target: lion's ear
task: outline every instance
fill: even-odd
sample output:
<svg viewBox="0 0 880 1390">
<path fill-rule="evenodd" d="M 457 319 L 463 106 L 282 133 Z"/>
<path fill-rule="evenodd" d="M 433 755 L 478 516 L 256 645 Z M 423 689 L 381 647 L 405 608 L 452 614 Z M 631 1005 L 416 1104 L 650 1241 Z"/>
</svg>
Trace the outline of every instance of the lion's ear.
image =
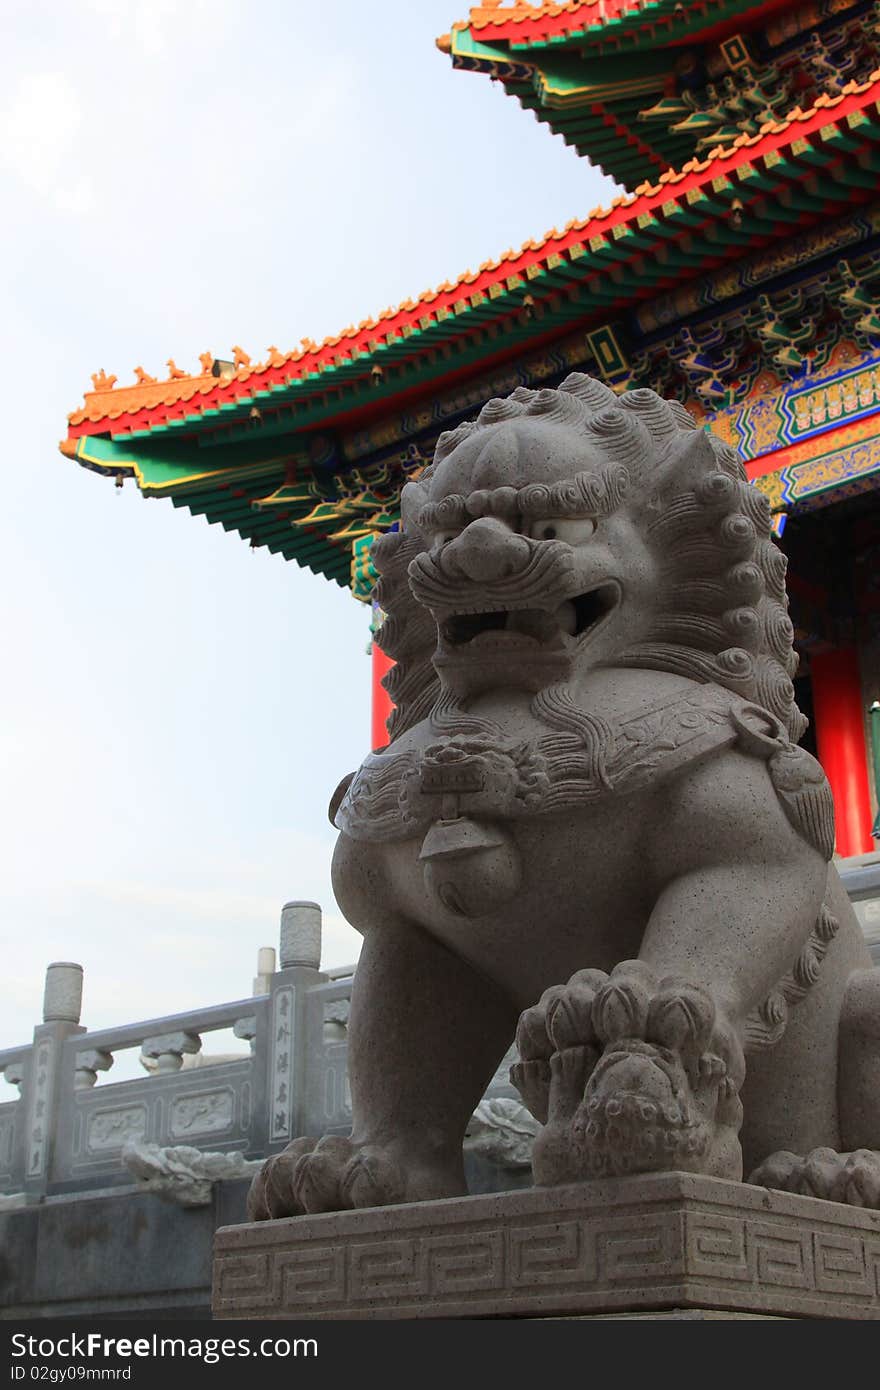
<svg viewBox="0 0 880 1390">
<path fill-rule="evenodd" d="M 402 490 L 400 506 L 401 510 L 401 529 L 408 535 L 419 535 L 418 517 L 428 498 L 427 490 L 418 482 L 414 481 L 406 484 Z"/>
<path fill-rule="evenodd" d="M 704 429 L 686 433 L 682 431 L 673 436 L 670 447 L 658 458 L 651 481 L 657 490 L 663 492 L 670 488 L 676 490 L 692 490 L 707 473 L 717 469 L 717 462 L 710 438 Z"/>
</svg>

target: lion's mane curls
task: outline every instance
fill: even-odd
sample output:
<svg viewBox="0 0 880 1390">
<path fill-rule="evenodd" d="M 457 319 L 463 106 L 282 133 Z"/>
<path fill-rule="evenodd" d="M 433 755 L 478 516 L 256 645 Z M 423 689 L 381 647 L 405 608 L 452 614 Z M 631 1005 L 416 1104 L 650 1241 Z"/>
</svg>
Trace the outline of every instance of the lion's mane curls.
<svg viewBox="0 0 880 1390">
<path fill-rule="evenodd" d="M 419 527 L 421 512 L 431 501 L 431 481 L 438 465 L 468 436 L 522 416 L 536 417 L 587 436 L 597 451 L 628 471 L 630 486 L 623 504 L 644 530 L 646 542 L 658 558 L 661 575 L 654 620 L 645 640 L 617 654 L 618 665 L 670 671 L 702 683 L 715 683 L 768 710 L 780 720 L 794 743 L 801 737 L 807 722 L 795 704 L 792 677 L 798 667 L 785 589 L 786 558 L 772 540 L 769 508 L 765 496 L 749 485 L 737 453 L 697 425 L 680 403 L 664 401 L 648 388 L 618 395 L 585 374 L 572 373 L 557 390 L 517 388 L 509 398 L 489 400 L 477 418 L 439 436 L 433 464 L 403 491 L 401 531 L 378 539 L 372 553 L 381 578 L 376 597 L 387 617 L 377 641 L 396 664 L 384 681 L 396 708 L 388 727 L 392 739 L 427 716 L 439 697 L 439 683 L 431 662 L 436 636 L 431 615 L 413 599 L 407 579 L 408 564 L 427 543 Z"/>
</svg>

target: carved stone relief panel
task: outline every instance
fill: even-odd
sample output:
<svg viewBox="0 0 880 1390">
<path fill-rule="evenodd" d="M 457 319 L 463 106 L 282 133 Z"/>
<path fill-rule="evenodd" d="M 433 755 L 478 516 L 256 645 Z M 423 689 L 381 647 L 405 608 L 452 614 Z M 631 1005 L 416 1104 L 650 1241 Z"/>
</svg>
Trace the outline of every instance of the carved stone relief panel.
<svg viewBox="0 0 880 1390">
<path fill-rule="evenodd" d="M 147 1108 L 144 1103 L 105 1110 L 96 1110 L 88 1117 L 86 1144 L 87 1151 L 91 1154 L 98 1154 L 113 1150 L 120 1150 L 127 1141 L 145 1139 L 147 1132 Z"/>
<path fill-rule="evenodd" d="M 212 1134 L 231 1129 L 234 1123 L 235 1095 L 231 1087 L 175 1097 L 171 1105 L 170 1122 L 170 1134 L 176 1138 L 183 1135 Z"/>
</svg>

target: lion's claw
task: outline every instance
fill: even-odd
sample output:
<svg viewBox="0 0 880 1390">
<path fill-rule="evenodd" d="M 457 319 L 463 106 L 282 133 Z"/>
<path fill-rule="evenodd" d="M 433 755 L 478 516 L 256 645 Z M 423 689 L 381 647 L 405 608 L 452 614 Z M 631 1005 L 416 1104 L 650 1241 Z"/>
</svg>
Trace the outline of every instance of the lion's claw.
<svg viewBox="0 0 880 1390">
<path fill-rule="evenodd" d="M 512 1066 L 510 1072 L 511 1083 L 519 1093 L 531 1114 L 542 1124 L 547 1123 L 551 1074 L 549 1060 L 541 1059 L 521 1060 Z"/>
<path fill-rule="evenodd" d="M 544 992 L 537 1004 L 521 1014 L 515 1039 L 521 1060 L 511 1068 L 511 1080 L 531 1112 L 540 1123 L 555 1126 L 568 1121 L 583 1092 L 587 1076 L 598 1058 L 597 1040 L 593 1024 L 593 1013 L 597 993 L 607 982 L 608 976 L 602 971 L 586 970 L 575 973 L 566 985 L 553 986 Z"/>
<path fill-rule="evenodd" d="M 405 1200 L 405 1181 L 397 1164 L 381 1150 L 366 1147 L 357 1151 L 350 1159 L 340 1179 L 340 1192 L 345 1207 L 357 1208 L 396 1204 Z"/>
<path fill-rule="evenodd" d="M 623 972 L 619 966 L 596 996 L 593 1011 L 593 1021 L 597 1036 L 605 1045 L 623 1037 L 643 1037 L 648 1018 L 650 1001 L 650 987 L 644 971 L 634 972 L 630 970 Z M 640 965 L 640 962 L 626 962 L 628 966 Z"/>
<path fill-rule="evenodd" d="M 788 1151 L 780 1151 L 767 1158 L 750 1176 L 748 1181 L 752 1184 L 872 1209 L 880 1209 L 880 1153 L 866 1149 L 858 1149 L 851 1153 L 839 1153 L 829 1148 L 819 1147 L 803 1157 Z"/>
<path fill-rule="evenodd" d="M 547 1010 L 547 1028 L 550 1039 L 557 1053 L 572 1047 L 591 1044 L 596 1041 L 594 1019 L 596 995 L 590 986 L 580 982 L 570 983 L 564 989 L 559 991 L 550 1003 Z"/>
<path fill-rule="evenodd" d="M 696 1051 L 701 1053 L 708 1045 L 712 1034 L 716 1016 L 715 1005 L 708 991 L 687 982 L 668 978 L 661 981 L 659 989 L 652 1000 L 648 1022 L 647 1039 L 683 1054 Z"/>
<path fill-rule="evenodd" d="M 302 1154 L 297 1160 L 293 1174 L 293 1191 L 299 1207 L 306 1213 L 313 1214 L 340 1209 L 341 1204 L 340 1181 L 341 1174 L 351 1157 L 351 1146 L 348 1140 L 337 1136 L 325 1136 L 313 1149 Z"/>
</svg>

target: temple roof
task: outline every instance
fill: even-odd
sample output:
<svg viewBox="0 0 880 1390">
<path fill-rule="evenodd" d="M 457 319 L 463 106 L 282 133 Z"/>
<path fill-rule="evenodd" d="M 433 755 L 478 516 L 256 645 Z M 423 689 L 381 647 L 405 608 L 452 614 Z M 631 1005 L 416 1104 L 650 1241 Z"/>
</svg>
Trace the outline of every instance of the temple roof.
<svg viewBox="0 0 880 1390">
<path fill-rule="evenodd" d="M 792 109 L 813 106 L 819 94 L 837 95 L 848 80 L 864 81 L 880 64 L 880 7 L 860 0 L 839 0 L 828 6 L 737 0 L 703 0 L 698 4 L 676 1 L 584 0 L 580 3 L 527 5 L 517 0 L 513 7 L 480 6 L 437 42 L 457 68 L 486 74 L 582 154 L 629 189 L 667 167 L 677 167 L 741 133 L 755 133 L 769 120 L 781 119 Z"/>
<path fill-rule="evenodd" d="M 518 384 L 540 385 L 576 367 L 614 379 L 615 321 L 635 309 L 646 324 L 662 297 L 730 264 L 722 294 L 737 297 L 745 285 L 737 264 L 773 243 L 781 274 L 794 238 L 876 198 L 880 168 L 880 76 L 879 72 L 782 119 L 642 184 L 634 193 L 532 241 L 317 344 L 305 339 L 291 352 L 271 348 L 258 362 L 236 347 L 227 362 L 204 352 L 199 372 L 188 376 L 171 362 L 169 380 L 154 381 L 139 367 L 139 381 L 128 386 L 97 372 L 83 408 L 72 413 L 62 452 L 95 471 L 122 479 L 133 475 L 145 495 L 162 496 L 343 584 L 351 582 L 370 537 L 394 523 L 400 483 L 424 466 L 435 434 Z"/>
</svg>

